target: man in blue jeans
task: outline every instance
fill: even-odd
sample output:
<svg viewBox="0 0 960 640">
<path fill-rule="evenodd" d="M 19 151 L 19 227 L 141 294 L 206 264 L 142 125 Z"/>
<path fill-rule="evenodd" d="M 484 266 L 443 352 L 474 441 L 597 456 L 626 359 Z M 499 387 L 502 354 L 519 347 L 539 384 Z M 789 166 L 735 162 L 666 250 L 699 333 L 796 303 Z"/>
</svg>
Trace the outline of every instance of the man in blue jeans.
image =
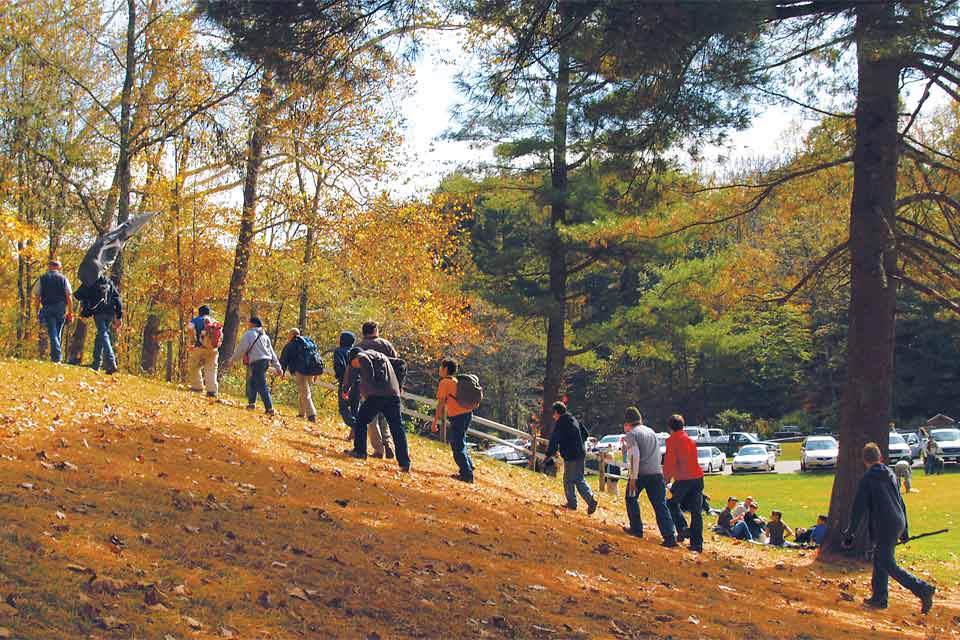
<svg viewBox="0 0 960 640">
<path fill-rule="evenodd" d="M 341 398 L 348 400 L 353 387 L 358 384 L 363 400 L 357 412 L 354 430 L 354 447 L 344 453 L 359 460 L 367 458 L 367 430 L 371 422 L 380 414 L 385 417 L 394 442 L 396 459 L 402 472 L 410 472 L 410 462 L 407 441 L 402 419 L 399 381 L 388 356 L 373 350 L 365 351 L 354 346 L 348 354 L 348 368 L 344 376 Z"/>
<path fill-rule="evenodd" d="M 585 480 L 585 457 L 586 453 L 584 443 L 589 434 L 569 412 L 564 402 L 555 402 L 552 406 L 555 426 L 549 441 L 546 457 L 549 461 L 559 450 L 564 462 L 564 474 L 563 479 L 567 510 L 577 510 L 577 499 L 576 494 L 578 491 L 588 506 L 587 515 L 592 515 L 597 509 L 598 503 Z"/>
<path fill-rule="evenodd" d="M 668 504 L 677 533 L 678 543 L 689 537 L 691 551 L 702 552 L 703 546 L 703 532 L 702 511 L 703 505 L 704 475 L 699 463 L 696 443 L 684 432 L 685 423 L 683 416 L 675 414 L 668 421 L 668 427 L 671 433 L 666 442 L 666 450 L 663 467 L 664 479 L 673 481 L 671 488 L 672 497 Z M 689 527 L 683 516 L 682 511 L 690 511 L 691 520 Z"/>
<path fill-rule="evenodd" d="M 674 530 L 674 525 L 665 498 L 666 488 L 661 469 L 659 442 L 654 431 L 642 423 L 642 415 L 636 407 L 627 407 L 625 414 L 625 436 L 623 446 L 627 454 L 629 465 L 629 479 L 625 501 L 630 525 L 624 531 L 639 538 L 643 538 L 643 526 L 639 504 L 639 492 L 645 490 L 656 517 L 665 548 L 677 546 Z"/>
<path fill-rule="evenodd" d="M 225 367 L 229 367 L 238 359 L 245 359 L 248 369 L 246 391 L 248 403 L 247 409 L 253 411 L 256 407 L 256 402 L 258 394 L 263 402 L 266 414 L 271 416 L 276 415 L 265 373 L 272 367 L 277 375 L 282 375 L 282 369 L 269 337 L 263 328 L 261 318 L 252 315 L 248 323 L 248 329 L 241 338 L 240 342 L 230 359 L 225 363 Z"/>
<path fill-rule="evenodd" d="M 64 325 L 73 321 L 73 305 L 72 290 L 69 281 L 61 272 L 61 264 L 59 260 L 51 258 L 48 263 L 48 271 L 38 279 L 36 287 L 36 302 L 38 319 L 45 328 L 49 336 L 50 360 L 56 363 L 60 363 L 62 359 L 61 338 Z"/>
<path fill-rule="evenodd" d="M 456 395 L 458 382 L 456 376 L 459 366 L 454 359 L 444 359 L 441 364 L 439 374 L 441 378 L 437 392 L 437 405 L 434 419 L 431 429 L 435 433 L 444 416 L 449 420 L 449 427 L 447 437 L 455 461 L 458 466 L 459 473 L 453 476 L 460 481 L 473 484 L 474 480 L 474 466 L 467 447 L 466 436 L 473 416 L 471 407 L 462 405 L 458 400 Z"/>
<path fill-rule="evenodd" d="M 110 333 L 111 327 L 119 330 L 122 326 L 122 316 L 123 312 L 121 296 L 113 281 L 105 276 L 101 276 L 102 283 L 98 283 L 104 292 L 103 300 L 93 309 L 93 317 L 97 332 L 94 344 L 92 369 L 99 370 L 102 364 L 106 374 L 114 374 L 117 370 L 116 358 L 112 343 Z"/>
</svg>

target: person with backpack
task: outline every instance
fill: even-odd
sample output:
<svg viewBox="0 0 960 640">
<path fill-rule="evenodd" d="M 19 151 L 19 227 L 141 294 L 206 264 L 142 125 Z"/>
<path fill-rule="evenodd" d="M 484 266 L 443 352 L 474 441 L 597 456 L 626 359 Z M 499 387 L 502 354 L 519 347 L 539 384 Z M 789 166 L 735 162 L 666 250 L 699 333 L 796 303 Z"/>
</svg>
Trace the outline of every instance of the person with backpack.
<svg viewBox="0 0 960 640">
<path fill-rule="evenodd" d="M 369 432 L 370 444 L 374 450 L 373 457 L 390 459 L 394 457 L 394 445 L 388 425 L 388 419 L 381 413 L 369 426 Z M 379 336 L 379 324 L 375 321 L 365 321 L 361 327 L 362 338 L 355 346 L 364 351 L 372 351 L 380 353 L 390 358 L 399 359 L 398 353 L 391 342 Z"/>
<path fill-rule="evenodd" d="M 100 275 L 95 290 L 102 291 L 102 298 L 94 303 L 90 308 L 97 332 L 94 344 L 92 369 L 99 370 L 103 364 L 104 372 L 111 375 L 117 371 L 116 356 L 112 345 L 110 333 L 111 328 L 118 330 L 122 327 L 122 317 L 123 311 L 120 293 L 112 279 Z"/>
<path fill-rule="evenodd" d="M 348 354 L 349 366 L 344 377 L 344 387 L 341 398 L 348 399 L 353 386 L 358 384 L 363 400 L 358 410 L 354 432 L 354 447 L 344 453 L 359 460 L 367 458 L 367 427 L 380 414 L 385 416 L 396 446 L 396 459 L 402 472 L 410 472 L 410 464 L 406 437 L 401 416 L 400 383 L 389 358 L 378 351 L 366 351 L 354 346 Z"/>
<path fill-rule="evenodd" d="M 298 328 L 292 328 L 289 332 L 289 340 L 282 350 L 279 361 L 283 372 L 289 371 L 294 376 L 298 390 L 299 410 L 298 417 L 302 418 L 306 417 L 310 422 L 316 422 L 316 412 L 312 398 L 310 385 L 313 381 L 314 377 L 323 373 L 322 361 L 316 345 L 311 339 L 303 336 Z"/>
<path fill-rule="evenodd" d="M 467 447 L 466 436 L 473 416 L 472 412 L 477 408 L 482 400 L 482 389 L 476 376 L 461 375 L 457 376 L 459 365 L 454 359 L 444 359 L 441 364 L 439 371 L 441 379 L 438 386 L 435 417 L 431 429 L 436 433 L 444 418 L 449 419 L 449 428 L 447 436 L 459 473 L 452 476 L 461 481 L 467 483 L 474 483 L 474 466 Z"/>
<path fill-rule="evenodd" d="M 62 359 L 61 338 L 64 326 L 73 321 L 73 292 L 69 281 L 61 271 L 62 266 L 59 260 L 52 258 L 48 261 L 48 271 L 38 279 L 35 292 L 38 321 L 46 328 L 49 338 L 50 358 L 51 362 L 60 363 Z"/>
<path fill-rule="evenodd" d="M 212 317 L 210 308 L 206 305 L 201 305 L 198 309 L 198 315 L 189 321 L 186 329 L 192 333 L 193 340 L 189 350 L 187 363 L 191 390 L 198 393 L 206 390 L 207 397 L 215 399 L 218 395 L 218 350 L 222 343 L 223 329 L 222 324 Z"/>
<path fill-rule="evenodd" d="M 356 335 L 349 331 L 342 331 L 339 338 L 339 346 L 333 351 L 333 359 L 334 373 L 338 383 L 338 410 L 344 422 L 351 430 L 350 440 L 352 441 L 357 412 L 360 404 L 359 385 L 353 383 L 349 398 L 344 399 L 342 395 L 344 387 L 344 377 L 349 366 L 348 355 L 350 350 L 356 342 Z"/>
<path fill-rule="evenodd" d="M 550 438 L 545 458 L 550 461 L 558 451 L 563 456 L 564 468 L 563 482 L 566 500 L 566 509 L 577 510 L 577 491 L 587 503 L 588 507 L 587 514 L 591 515 L 597 510 L 598 501 L 591 491 L 585 479 L 585 461 L 586 453 L 584 442 L 589 435 L 572 414 L 568 413 L 567 406 L 562 402 L 555 402 L 552 406 L 555 426 Z"/>
<path fill-rule="evenodd" d="M 272 367 L 278 375 L 282 374 L 282 369 L 269 337 L 264 329 L 260 318 L 256 316 L 251 316 L 248 325 L 248 329 L 244 334 L 232 356 L 224 365 L 228 368 L 240 358 L 248 369 L 246 392 L 248 402 L 247 409 L 253 411 L 256 407 L 256 401 L 258 394 L 264 405 L 265 413 L 271 416 L 276 415 L 268 385 L 266 381 L 266 372 Z"/>
</svg>

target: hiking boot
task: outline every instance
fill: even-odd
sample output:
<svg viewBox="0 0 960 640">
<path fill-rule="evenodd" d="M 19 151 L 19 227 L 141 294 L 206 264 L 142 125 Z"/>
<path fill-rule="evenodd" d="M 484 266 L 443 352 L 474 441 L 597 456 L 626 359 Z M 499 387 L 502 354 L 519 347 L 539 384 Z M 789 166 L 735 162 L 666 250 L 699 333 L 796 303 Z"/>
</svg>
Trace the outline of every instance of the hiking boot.
<svg viewBox="0 0 960 640">
<path fill-rule="evenodd" d="M 104 369 L 104 373 L 108 375 L 112 375 L 118 372 L 118 368 L 114 365 L 115 366 L 108 366 Z"/>
<path fill-rule="evenodd" d="M 936 589 L 931 585 L 927 585 L 927 590 L 921 597 L 921 614 L 928 614 L 933 605 L 933 599 Z"/>
<path fill-rule="evenodd" d="M 598 507 L 598 502 L 599 501 L 595 500 L 588 506 L 587 515 L 592 515 L 597 511 Z"/>
<path fill-rule="evenodd" d="M 677 543 L 681 543 L 685 541 L 687 537 L 687 533 L 686 531 L 680 532 L 679 530 L 676 535 L 676 541 Z"/>
<path fill-rule="evenodd" d="M 388 444 L 384 444 L 384 455 L 386 459 L 394 459 L 395 456 L 392 447 Z"/>
<path fill-rule="evenodd" d="M 381 452 L 374 452 L 371 456 L 372 458 L 383 459 L 384 457 L 384 452 L 380 451 Z"/>
<path fill-rule="evenodd" d="M 696 547 L 692 546 L 691 545 L 690 550 L 690 551 L 696 553 L 702 553 L 703 551 L 703 547 L 701 546 Z"/>
<path fill-rule="evenodd" d="M 409 464 L 408 466 L 400 467 L 400 472 L 405 473 L 409 473 L 411 472 Z"/>
<path fill-rule="evenodd" d="M 671 538 L 669 539 L 664 539 L 660 546 L 667 548 L 674 548 L 678 546 L 676 539 Z"/>
<path fill-rule="evenodd" d="M 643 531 L 635 531 L 629 527 L 623 527 L 623 531 L 627 534 L 639 538 L 643 538 Z"/>
<path fill-rule="evenodd" d="M 348 449 L 343 452 L 346 456 L 358 459 L 366 459 L 368 454 L 362 453 L 358 453 L 352 449 Z"/>
<path fill-rule="evenodd" d="M 254 411 L 256 408 L 257 407 L 253 404 L 248 404 L 245 408 L 249 411 Z"/>
<path fill-rule="evenodd" d="M 875 609 L 885 609 L 888 607 L 888 603 L 886 601 L 882 601 L 871 597 L 863 600 L 863 604 L 865 607 Z M 932 600 L 932 593 L 931 598 Z"/>
<path fill-rule="evenodd" d="M 459 481 L 470 484 L 474 483 L 473 477 L 465 476 L 457 473 L 450 476 L 450 477 Z"/>
<path fill-rule="evenodd" d="M 189 390 L 194 393 L 199 393 L 203 392 L 203 389 L 191 388 Z"/>
<path fill-rule="evenodd" d="M 572 506 L 568 504 L 562 504 L 564 505 L 559 505 L 559 508 L 565 509 L 571 511 L 575 511 L 577 510 L 577 506 Z"/>
<path fill-rule="evenodd" d="M 269 409 L 265 410 L 265 415 L 270 416 L 276 416 L 277 414 L 276 410 L 274 409 Z"/>
<path fill-rule="evenodd" d="M 207 392 L 206 397 L 212 399 L 216 399 L 218 394 L 215 392 Z"/>
<path fill-rule="evenodd" d="M 314 423 L 317 422 L 317 418 L 316 415 L 312 415 L 307 417 L 307 420 Z"/>
</svg>

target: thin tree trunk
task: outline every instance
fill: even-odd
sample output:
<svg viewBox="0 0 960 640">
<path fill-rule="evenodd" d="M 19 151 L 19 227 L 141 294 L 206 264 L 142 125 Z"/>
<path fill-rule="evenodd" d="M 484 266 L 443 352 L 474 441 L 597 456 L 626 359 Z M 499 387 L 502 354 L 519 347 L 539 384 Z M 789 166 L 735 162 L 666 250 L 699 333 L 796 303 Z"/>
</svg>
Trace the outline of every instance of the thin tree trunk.
<svg viewBox="0 0 960 640">
<path fill-rule="evenodd" d="M 155 312 L 150 312 L 143 330 L 141 354 L 141 370 L 151 375 L 155 373 L 161 346 L 159 336 L 160 338 L 161 323 L 160 316 Z"/>
<path fill-rule="evenodd" d="M 552 403 L 558 398 L 563 381 L 566 354 L 565 335 L 567 281 L 566 248 L 560 234 L 560 226 L 564 223 L 567 203 L 568 169 L 566 158 L 567 148 L 567 118 L 570 95 L 570 63 L 567 38 L 562 38 L 558 51 L 558 71 L 555 86 L 555 101 L 552 128 L 552 151 L 550 237 L 548 260 L 549 264 L 549 299 L 547 313 L 547 334 L 546 361 L 540 422 L 540 432 L 543 437 L 549 437 L 553 430 Z M 558 8 L 561 33 L 567 30 L 566 8 L 561 2 Z"/>
<path fill-rule="evenodd" d="M 131 111 L 133 96 L 133 85 L 136 72 L 136 0 L 127 0 L 127 12 L 125 71 L 124 80 L 120 100 L 121 111 L 119 126 L 120 137 L 117 170 L 118 197 L 117 206 L 117 224 L 125 223 L 129 217 L 131 175 L 130 154 Z M 117 257 L 113 266 L 113 273 L 118 289 L 121 288 L 123 275 L 123 257 L 122 252 Z M 111 225 L 106 226 L 107 231 Z"/>
<path fill-rule="evenodd" d="M 273 93 L 271 77 L 267 74 L 261 82 L 253 129 L 248 146 L 243 194 L 243 203 L 233 268 L 229 288 L 223 328 L 223 340 L 220 350 L 220 361 L 223 362 L 231 356 L 236 346 L 238 332 L 241 324 L 240 314 L 249 268 L 250 254 L 254 237 L 257 197 L 257 184 L 263 161 L 263 150 L 268 138 L 270 114 L 269 103 Z"/>
<path fill-rule="evenodd" d="M 896 249 L 894 237 L 898 141 L 897 121 L 898 105 L 898 85 L 901 63 L 895 54 L 891 28 L 894 18 L 892 4 L 866 4 L 857 7 L 858 83 L 854 161 L 854 185 L 851 209 L 849 247 L 851 262 L 849 321 L 847 348 L 847 376 L 841 404 L 840 451 L 829 512 L 831 528 L 827 543 L 830 549 L 838 549 L 842 530 L 846 527 L 857 485 L 865 469 L 860 457 L 864 444 L 874 440 L 886 456 L 888 445 L 888 429 L 892 392 L 896 297 L 895 283 L 890 277 L 896 271 Z"/>
<path fill-rule="evenodd" d="M 300 288 L 299 303 L 298 326 L 303 333 L 306 334 L 307 315 L 309 300 L 309 280 L 310 267 L 313 261 L 313 249 L 315 241 L 315 233 L 313 225 L 311 223 L 307 228 L 303 260 L 302 265 L 303 265 Z"/>
<path fill-rule="evenodd" d="M 73 333 L 70 339 L 67 354 L 67 361 L 69 364 L 78 365 L 82 364 L 85 348 L 85 342 L 88 326 L 87 321 L 78 319 Z"/>
</svg>

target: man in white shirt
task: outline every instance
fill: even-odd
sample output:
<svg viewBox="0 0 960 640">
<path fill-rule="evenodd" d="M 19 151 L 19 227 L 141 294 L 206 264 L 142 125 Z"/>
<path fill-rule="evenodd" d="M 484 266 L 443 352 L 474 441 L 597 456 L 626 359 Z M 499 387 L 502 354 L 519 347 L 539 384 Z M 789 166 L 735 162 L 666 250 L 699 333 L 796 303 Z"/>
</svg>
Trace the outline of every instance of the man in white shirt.
<svg viewBox="0 0 960 640">
<path fill-rule="evenodd" d="M 623 445 L 628 457 L 629 469 L 629 480 L 625 500 L 630 526 L 624 527 L 624 531 L 639 538 L 643 537 L 643 527 L 638 499 L 640 491 L 646 490 L 649 501 L 654 510 L 659 530 L 663 538 L 663 546 L 670 547 L 677 546 L 673 521 L 666 503 L 666 488 L 661 468 L 659 443 L 654 432 L 642 423 L 642 417 L 637 407 L 627 407 L 625 414 L 624 430 L 626 434 Z"/>
</svg>

